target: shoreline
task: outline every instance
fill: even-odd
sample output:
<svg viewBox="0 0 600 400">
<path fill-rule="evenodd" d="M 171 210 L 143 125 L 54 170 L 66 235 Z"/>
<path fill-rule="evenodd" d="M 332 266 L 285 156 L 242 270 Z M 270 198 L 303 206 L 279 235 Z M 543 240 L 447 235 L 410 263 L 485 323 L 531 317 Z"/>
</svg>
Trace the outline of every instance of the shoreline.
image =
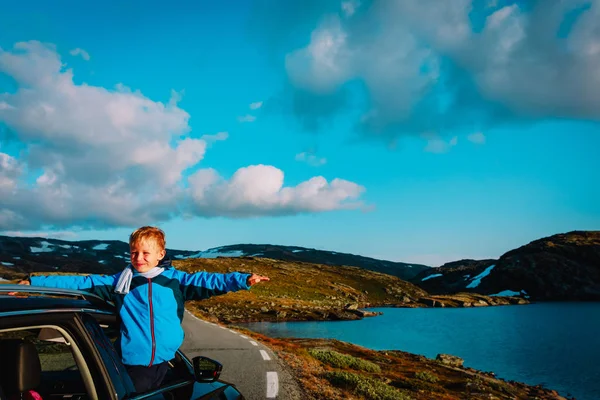
<svg viewBox="0 0 600 400">
<path fill-rule="evenodd" d="M 492 372 L 486 372 L 464 366 L 461 358 L 446 354 L 438 354 L 436 359 L 399 350 L 376 350 L 334 339 L 310 338 L 276 338 L 256 332 L 242 326 L 228 325 L 228 328 L 237 330 L 257 340 L 270 347 L 305 391 L 306 399 L 324 400 L 329 399 L 339 400 L 349 398 L 349 395 L 357 395 L 365 399 L 409 399 L 420 400 L 433 399 L 448 400 L 462 398 L 466 395 L 470 398 L 507 399 L 529 400 L 534 398 L 540 400 L 575 400 L 560 395 L 556 390 L 546 388 L 541 385 L 529 385 L 521 382 L 499 378 Z M 361 386 L 370 388 L 365 392 L 361 392 Z"/>
</svg>

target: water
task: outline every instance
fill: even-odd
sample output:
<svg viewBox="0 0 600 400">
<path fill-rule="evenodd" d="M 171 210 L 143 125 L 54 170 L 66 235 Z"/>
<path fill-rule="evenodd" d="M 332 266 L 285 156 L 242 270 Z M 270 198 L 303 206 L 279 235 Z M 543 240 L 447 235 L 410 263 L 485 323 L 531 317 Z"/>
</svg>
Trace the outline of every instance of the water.
<svg viewBox="0 0 600 400">
<path fill-rule="evenodd" d="M 494 371 L 498 377 L 534 385 L 539 384 L 558 391 L 562 396 L 574 396 L 578 400 L 600 400 L 600 303 L 543 303 L 522 306 L 503 306 L 476 308 L 446 309 L 437 308 L 431 309 L 381 308 L 371 309 L 384 312 L 384 315 L 356 321 L 313 322 L 253 323 L 244 325 L 252 330 L 274 337 L 333 338 L 377 350 L 401 350 L 434 358 L 440 352 L 459 356 L 465 360 L 465 365 L 484 371 Z"/>
</svg>

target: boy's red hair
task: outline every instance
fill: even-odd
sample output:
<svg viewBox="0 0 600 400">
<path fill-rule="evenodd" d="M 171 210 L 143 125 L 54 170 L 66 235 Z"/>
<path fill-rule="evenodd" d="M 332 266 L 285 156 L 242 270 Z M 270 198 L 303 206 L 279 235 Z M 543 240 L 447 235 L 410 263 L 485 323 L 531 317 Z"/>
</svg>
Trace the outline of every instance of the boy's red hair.
<svg viewBox="0 0 600 400">
<path fill-rule="evenodd" d="M 130 235 L 129 242 L 130 246 L 137 244 L 142 241 L 153 239 L 162 250 L 166 249 L 166 244 L 165 233 L 161 229 L 157 227 L 148 226 L 144 226 L 137 229 Z"/>
</svg>

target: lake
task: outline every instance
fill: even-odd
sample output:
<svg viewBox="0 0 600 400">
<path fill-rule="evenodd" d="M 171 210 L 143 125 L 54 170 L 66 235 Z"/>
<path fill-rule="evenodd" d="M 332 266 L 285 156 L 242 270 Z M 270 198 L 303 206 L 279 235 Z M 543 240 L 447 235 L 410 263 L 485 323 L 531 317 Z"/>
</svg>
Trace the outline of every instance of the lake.
<svg viewBox="0 0 600 400">
<path fill-rule="evenodd" d="M 456 355 L 464 359 L 466 366 L 485 371 L 493 371 L 499 377 L 534 385 L 539 384 L 558 391 L 563 396 L 574 396 L 579 400 L 600 400 L 600 303 L 592 302 L 556 303 L 541 303 L 518 306 L 497 306 L 493 307 L 448 309 L 440 308 L 374 308 L 370 311 L 382 311 L 384 315 L 356 321 L 257 323 L 243 324 L 249 329 L 272 337 L 333 338 L 376 350 L 401 350 L 434 358 L 439 352 Z"/>
</svg>

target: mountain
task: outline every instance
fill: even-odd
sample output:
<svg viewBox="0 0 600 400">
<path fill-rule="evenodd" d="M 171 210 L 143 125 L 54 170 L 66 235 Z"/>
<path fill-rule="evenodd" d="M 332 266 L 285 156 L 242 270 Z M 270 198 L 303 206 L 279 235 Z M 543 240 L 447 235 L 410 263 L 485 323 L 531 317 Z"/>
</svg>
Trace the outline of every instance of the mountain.
<svg viewBox="0 0 600 400">
<path fill-rule="evenodd" d="M 418 264 L 412 264 L 382 260 L 352 254 L 319 250 L 294 246 L 285 246 L 265 244 L 237 244 L 212 249 L 194 254 L 188 257 L 195 258 L 213 258 L 214 255 L 234 257 L 245 256 L 257 257 L 275 259 L 285 261 L 290 261 L 303 262 L 336 266 L 353 266 L 398 277 L 405 280 L 412 278 L 424 270 L 430 270 L 429 266 Z"/>
<path fill-rule="evenodd" d="M 600 231 L 574 231 L 538 239 L 504 254 L 497 260 L 461 260 L 445 264 L 440 267 L 427 270 L 409 280 L 431 294 L 449 294 L 459 292 L 468 292 L 489 295 L 521 295 L 532 300 L 600 300 Z"/>
<path fill-rule="evenodd" d="M 121 270 L 129 261 L 129 244 L 121 241 L 99 241 L 95 240 L 77 241 L 67 241 L 55 239 L 19 237 L 0 236 L 0 276 L 9 279 L 33 272 L 80 272 L 106 274 L 115 273 Z M 190 251 L 170 250 L 169 248 L 168 253 L 171 257 L 184 257 L 194 253 Z"/>
<path fill-rule="evenodd" d="M 54 239 L 0 236 L 0 276 L 11 278 L 32 272 L 65 272 L 114 273 L 120 271 L 129 261 L 129 244 L 121 241 L 105 241 L 91 240 L 74 242 Z M 291 246 L 255 244 L 239 244 L 214 248 L 204 251 L 190 251 L 167 249 L 167 256 L 174 259 L 232 257 L 257 257 L 296 262 L 304 262 L 336 266 L 353 266 L 398 277 L 405 280 L 413 277 L 429 267 L 418 264 L 411 264 L 381 260 L 356 255 Z"/>
<path fill-rule="evenodd" d="M 239 244 L 214 248 L 204 251 L 190 251 L 167 249 L 167 255 L 174 260 L 206 259 L 222 257 L 247 258 L 263 258 L 298 263 L 307 263 L 320 265 L 356 267 L 393 276 L 410 282 L 424 290 L 430 295 L 451 295 L 463 292 L 487 295 L 521 296 L 534 300 L 600 300 L 600 231 L 575 231 L 539 239 L 506 253 L 498 259 L 453 261 L 437 268 L 432 268 L 422 265 L 380 260 L 356 255 L 291 246 L 259 244 Z M 58 272 L 114 273 L 119 271 L 128 263 L 129 245 L 121 241 L 103 241 L 93 240 L 73 242 L 53 239 L 0 236 L 0 278 L 15 279 L 31 272 Z M 432 297 L 433 305 L 440 300 Z M 458 303 L 472 301 L 456 299 Z"/>
</svg>

